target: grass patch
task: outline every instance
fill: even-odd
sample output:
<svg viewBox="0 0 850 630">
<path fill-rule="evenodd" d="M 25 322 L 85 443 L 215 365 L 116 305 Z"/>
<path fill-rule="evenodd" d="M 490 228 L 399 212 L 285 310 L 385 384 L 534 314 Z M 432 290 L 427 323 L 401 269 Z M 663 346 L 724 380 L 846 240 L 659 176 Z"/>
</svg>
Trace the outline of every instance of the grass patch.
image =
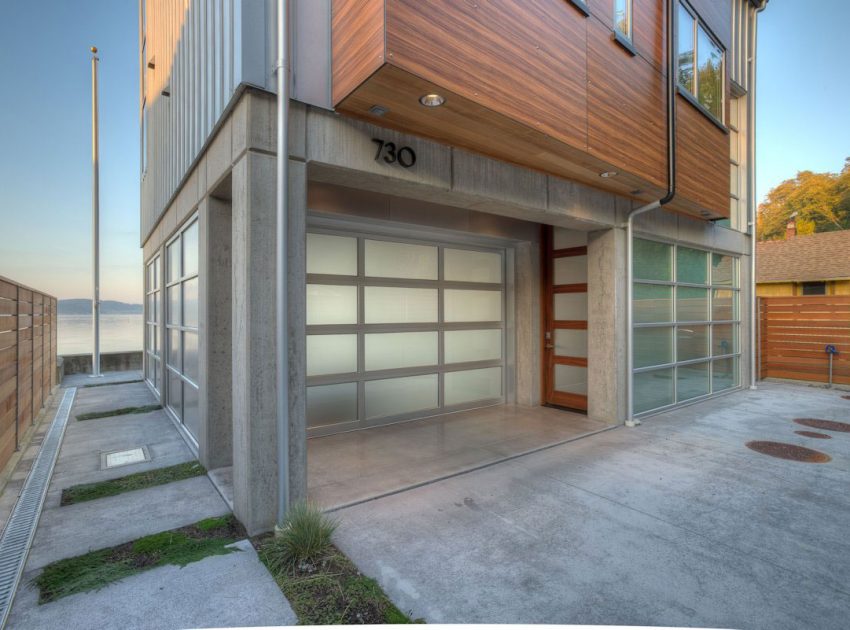
<svg viewBox="0 0 850 630">
<path fill-rule="evenodd" d="M 402 624 L 415 623 L 389 600 L 375 580 L 362 574 L 350 560 L 330 542 L 337 523 L 314 506 L 300 503 L 291 509 L 283 531 L 277 536 L 267 536 L 253 541 L 261 559 L 271 573 L 303 625 L 384 624 Z"/>
<path fill-rule="evenodd" d="M 148 413 L 154 411 L 162 409 L 162 405 L 157 404 L 141 406 L 120 408 L 106 411 L 84 413 L 76 416 L 77 421 L 82 421 L 109 417 L 122 415 Z"/>
<path fill-rule="evenodd" d="M 145 382 L 142 379 L 137 379 L 133 380 L 118 381 L 101 383 L 97 383 L 87 384 L 80 387 L 84 388 L 90 388 L 107 386 L 120 385 L 139 383 Z"/>
<path fill-rule="evenodd" d="M 232 514 L 223 517 L 204 520 L 189 526 L 141 538 L 133 542 L 58 561 L 47 566 L 32 582 L 39 590 L 39 604 L 43 604 L 77 593 L 100 589 L 109 584 L 135 574 L 164 565 L 184 566 L 210 556 L 224 555 L 238 550 L 226 547 L 246 536 L 244 530 Z"/>
<path fill-rule="evenodd" d="M 141 472 L 122 477 L 101 482 L 77 485 L 63 489 L 61 497 L 61 505 L 64 506 L 111 496 L 131 491 L 157 486 L 206 474 L 205 468 L 198 461 L 192 461 L 168 467 Z"/>
</svg>

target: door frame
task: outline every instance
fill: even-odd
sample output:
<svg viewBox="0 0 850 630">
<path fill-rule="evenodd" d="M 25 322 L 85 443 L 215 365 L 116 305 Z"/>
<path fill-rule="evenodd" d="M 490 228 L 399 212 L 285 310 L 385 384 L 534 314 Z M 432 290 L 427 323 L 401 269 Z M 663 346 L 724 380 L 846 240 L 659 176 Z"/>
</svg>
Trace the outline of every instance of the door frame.
<svg viewBox="0 0 850 630">
<path fill-rule="evenodd" d="M 557 356 L 554 351 L 554 339 L 555 331 L 560 329 L 587 330 L 588 320 L 554 320 L 554 296 L 559 293 L 587 293 L 588 283 L 560 285 L 554 285 L 554 264 L 556 259 L 583 255 L 587 255 L 587 246 L 558 249 L 554 249 L 554 226 L 543 225 L 541 237 L 541 307 L 542 323 L 540 344 L 541 342 L 542 400 L 543 404 L 559 406 L 587 412 L 588 404 L 587 395 L 555 391 L 554 369 L 557 364 L 588 368 L 588 358 Z"/>
</svg>

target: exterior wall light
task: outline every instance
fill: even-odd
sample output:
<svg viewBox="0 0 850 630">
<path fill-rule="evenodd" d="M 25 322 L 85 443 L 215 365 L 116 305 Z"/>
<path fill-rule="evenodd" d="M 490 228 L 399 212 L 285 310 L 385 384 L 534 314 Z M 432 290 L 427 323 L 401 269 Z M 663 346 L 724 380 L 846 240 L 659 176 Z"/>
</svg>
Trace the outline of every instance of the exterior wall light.
<svg viewBox="0 0 850 630">
<path fill-rule="evenodd" d="M 618 172 L 614 171 L 606 171 L 608 172 L 604 172 L 600 173 L 600 177 L 605 178 L 610 178 L 614 177 L 618 175 Z"/>
<path fill-rule="evenodd" d="M 445 98 L 438 94 L 432 93 L 421 96 L 419 100 L 420 104 L 426 107 L 437 107 L 442 106 L 445 102 Z"/>
</svg>

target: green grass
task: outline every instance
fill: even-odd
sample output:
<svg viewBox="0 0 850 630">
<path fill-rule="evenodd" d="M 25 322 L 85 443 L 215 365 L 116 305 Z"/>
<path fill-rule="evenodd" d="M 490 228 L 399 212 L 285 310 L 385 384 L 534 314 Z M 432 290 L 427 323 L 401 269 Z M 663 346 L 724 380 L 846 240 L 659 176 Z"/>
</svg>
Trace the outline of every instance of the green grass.
<svg viewBox="0 0 850 630">
<path fill-rule="evenodd" d="M 108 386 L 130 384 L 139 383 L 143 382 L 143 379 L 137 379 L 133 380 L 116 381 L 101 383 L 95 383 L 83 385 L 82 388 L 88 388 Z"/>
<path fill-rule="evenodd" d="M 120 408 L 106 411 L 93 412 L 77 415 L 76 418 L 78 421 L 82 421 L 109 417 L 122 415 L 146 413 L 162 409 L 162 405 L 157 404 L 141 406 Z"/>
<path fill-rule="evenodd" d="M 32 582 L 39 590 L 39 603 L 43 604 L 77 593 L 97 590 L 129 576 L 154 568 L 166 565 L 184 566 L 210 556 L 229 554 L 238 550 L 226 547 L 244 537 L 244 530 L 232 515 L 202 520 L 193 525 L 141 538 L 133 542 L 59 561 L 48 565 Z"/>
<path fill-rule="evenodd" d="M 76 485 L 62 490 L 61 505 L 64 506 L 111 496 L 131 491 L 152 487 L 207 474 L 205 469 L 197 460 L 168 467 L 141 472 L 122 477 L 101 482 Z"/>
<path fill-rule="evenodd" d="M 303 503 L 292 507 L 280 535 L 254 540 L 261 559 L 271 573 L 303 625 L 380 624 L 414 623 L 390 601 L 375 580 L 361 574 L 354 564 L 331 543 L 331 537 L 337 526 L 336 522 L 315 506 Z"/>
</svg>

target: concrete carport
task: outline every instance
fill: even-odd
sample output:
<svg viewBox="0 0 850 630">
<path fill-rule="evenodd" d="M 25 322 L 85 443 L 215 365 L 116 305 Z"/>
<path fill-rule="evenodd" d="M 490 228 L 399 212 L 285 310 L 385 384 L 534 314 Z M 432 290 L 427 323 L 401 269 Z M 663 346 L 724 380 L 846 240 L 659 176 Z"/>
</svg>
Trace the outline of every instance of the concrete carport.
<svg viewBox="0 0 850 630">
<path fill-rule="evenodd" d="M 621 428 L 408 492 L 335 512 L 342 522 L 335 541 L 367 574 L 375 576 L 398 606 L 433 623 L 565 623 L 792 629 L 810 627 L 836 630 L 847 626 L 850 543 L 846 534 L 850 505 L 846 491 L 850 476 L 850 433 L 833 433 L 830 440 L 797 436 L 797 415 L 850 422 L 850 404 L 838 392 L 783 384 L 763 383 L 758 391 L 739 392 L 653 417 L 636 429 Z M 770 458 L 745 448 L 749 440 L 772 440 L 814 447 L 832 457 L 828 464 L 811 464 Z"/>
</svg>

